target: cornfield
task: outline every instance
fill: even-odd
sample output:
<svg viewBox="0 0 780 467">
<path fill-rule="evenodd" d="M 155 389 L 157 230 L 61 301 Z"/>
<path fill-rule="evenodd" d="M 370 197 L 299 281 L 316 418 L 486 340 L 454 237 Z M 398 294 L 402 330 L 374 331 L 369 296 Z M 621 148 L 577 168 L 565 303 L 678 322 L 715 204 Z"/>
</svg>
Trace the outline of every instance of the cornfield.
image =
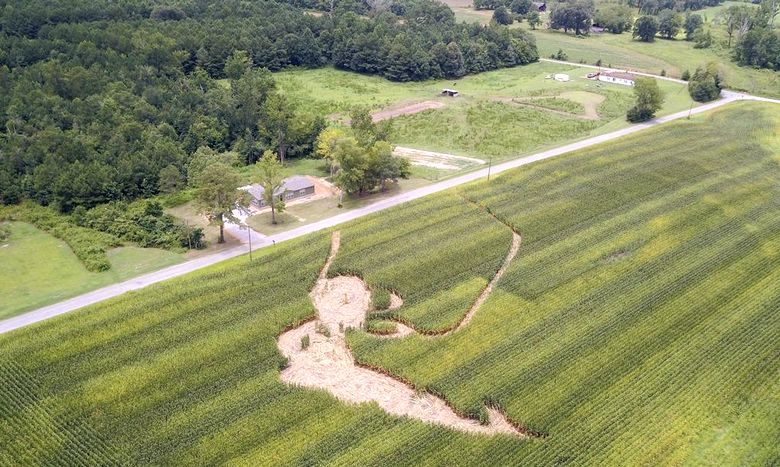
<svg viewBox="0 0 780 467">
<path fill-rule="evenodd" d="M 276 335 L 315 315 L 308 294 L 330 249 L 326 232 L 264 250 L 250 263 L 243 257 L 0 337 L 0 464 L 211 464 L 227 462 L 249 465 L 502 465 L 771 464 L 780 458 L 777 443 L 780 421 L 780 163 L 769 145 L 777 141 L 780 112 L 759 104 L 738 104 L 698 119 L 670 124 L 614 143 L 550 160 L 341 226 L 342 248 L 329 274 L 359 274 L 387 302 L 387 290 L 402 296 L 405 305 L 387 317 L 433 332 L 456 324 L 500 266 L 511 239 L 510 226 L 524 237 L 518 255 L 471 323 L 458 333 L 435 339 L 415 335 L 386 341 L 359 329 L 348 333 L 349 346 L 358 362 L 380 368 L 446 400 L 456 411 L 480 419 L 486 405 L 500 408 L 510 420 L 543 435 L 526 440 L 465 434 L 385 414 L 378 407 L 345 405 L 324 392 L 286 386 L 278 379 L 285 362 L 276 349 Z M 386 332 L 386 322 L 369 323 L 369 328 Z"/>
</svg>

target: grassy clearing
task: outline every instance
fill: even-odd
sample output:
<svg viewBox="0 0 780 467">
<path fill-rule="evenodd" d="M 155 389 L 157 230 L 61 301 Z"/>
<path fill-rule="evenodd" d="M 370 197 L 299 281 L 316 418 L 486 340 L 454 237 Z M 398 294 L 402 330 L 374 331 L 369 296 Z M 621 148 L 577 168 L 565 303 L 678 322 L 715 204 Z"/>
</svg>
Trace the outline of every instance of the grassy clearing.
<svg viewBox="0 0 780 467">
<path fill-rule="evenodd" d="M 399 465 L 549 465 L 566 462 L 577 465 L 648 464 L 767 464 L 777 457 L 780 363 L 775 356 L 780 333 L 780 189 L 780 166 L 767 142 L 776 145 L 780 111 L 765 105 L 745 103 L 652 130 L 617 142 L 536 164 L 460 190 L 426 198 L 344 226 L 334 272 L 360 272 L 372 288 L 396 289 L 406 300 L 398 315 L 419 327 L 447 326 L 474 298 L 479 285 L 494 273 L 509 245 L 509 228 L 473 204 L 485 206 L 524 235 L 519 254 L 480 312 L 463 331 L 442 339 L 379 340 L 358 330 L 348 336 L 356 357 L 409 379 L 417 388 L 433 390 L 460 411 L 478 417 L 485 401 L 504 409 L 510 419 L 548 434 L 541 440 L 471 436 L 383 414 L 374 405 L 346 406 L 322 392 L 284 386 L 279 380 L 280 358 L 273 339 L 285 328 L 315 314 L 307 295 L 330 248 L 326 232 L 260 251 L 252 264 L 241 258 L 0 337 L 0 364 L 0 402 L 27 400 L 20 379 L 33 380 L 43 410 L 19 408 L 18 402 L 0 404 L 13 409 L 0 438 L 11 458 L 29 463 L 70 459 L 91 454 L 128 463 Z M 77 431 L 82 444 L 38 442 L 45 428 L 71 440 Z M 454 301 L 450 307 L 434 306 L 443 297 Z"/>
<path fill-rule="evenodd" d="M 108 251 L 108 259 L 112 269 L 98 273 L 87 271 L 66 243 L 26 223 L 12 222 L 10 239 L 0 244 L 0 296 L 4 297 L 0 303 L 0 319 L 7 318 L 25 311 L 53 303 L 120 281 L 183 261 L 184 256 L 164 250 L 129 247 L 116 248 Z"/>
<path fill-rule="evenodd" d="M 625 112 L 633 103 L 632 89 L 624 86 L 599 84 L 585 79 L 578 79 L 570 85 L 559 83 L 558 92 L 584 100 L 583 94 L 599 94 L 607 97 L 597 108 L 600 120 L 585 120 L 535 108 L 488 100 L 464 100 L 444 108 L 398 118 L 393 121 L 392 140 L 400 145 L 482 158 L 492 157 L 496 160 L 506 159 L 557 146 L 569 141 L 583 138 L 626 127 Z M 666 95 L 665 108 L 658 114 L 666 114 L 687 109 L 691 102 L 683 87 L 672 83 L 662 83 L 661 87 Z M 524 96 L 546 95 L 547 89 L 537 89 Z M 572 105 L 565 103 L 563 109 L 572 110 Z M 568 70 L 574 76 L 582 70 Z"/>
<path fill-rule="evenodd" d="M 509 157 L 526 153 L 546 145 L 551 145 L 586 135 L 599 124 L 536 109 L 499 102 L 481 102 L 464 108 L 455 106 L 430 112 L 403 117 L 396 120 L 393 130 L 393 140 L 401 145 L 462 155 L 477 155 L 481 157 Z"/>
<path fill-rule="evenodd" d="M 195 205 L 194 201 L 188 201 L 173 207 L 166 208 L 165 212 L 177 218 L 186 225 L 192 228 L 199 227 L 203 229 L 204 235 L 204 239 L 207 243 L 207 248 L 200 250 L 192 250 L 186 254 L 189 257 L 194 257 L 201 256 L 234 246 L 241 242 L 229 235 L 225 234 L 225 244 L 218 244 L 219 234 L 219 226 L 209 224 L 205 216 L 199 214 Z"/>
<path fill-rule="evenodd" d="M 574 77 L 584 77 L 586 70 L 563 65 L 541 62 L 524 66 L 493 71 L 463 77 L 455 82 L 447 80 L 432 80 L 423 82 L 401 83 L 392 82 L 378 77 L 357 74 L 329 68 L 280 72 L 274 75 L 280 88 L 289 96 L 317 112 L 325 115 L 347 111 L 356 106 L 366 106 L 374 111 L 398 103 L 437 100 L 449 105 L 464 101 L 471 102 L 506 97 L 522 97 L 538 95 L 557 95 L 562 92 L 581 91 L 593 91 L 594 83 L 587 80 L 577 80 L 564 84 L 544 78 L 552 73 L 567 73 Z M 443 87 L 456 87 L 461 93 L 461 97 L 455 99 L 442 97 L 438 95 Z M 608 86 L 618 93 L 625 92 L 621 86 Z"/>
<path fill-rule="evenodd" d="M 567 54 L 570 61 L 583 61 L 592 64 L 601 59 L 603 65 L 649 72 L 658 74 L 663 70 L 670 76 L 679 77 L 686 69 L 692 72 L 696 67 L 711 62 L 717 62 L 728 87 L 735 89 L 772 97 L 780 96 L 780 74 L 770 70 L 762 70 L 738 66 L 729 59 L 729 51 L 716 46 L 709 49 L 693 49 L 693 43 L 679 39 L 675 40 L 656 39 L 653 43 L 645 43 L 633 40 L 630 34 L 626 33 L 620 35 L 606 34 L 594 34 L 587 38 L 579 38 L 559 32 L 544 30 L 540 30 L 535 33 L 541 57 L 548 57 L 561 49 Z"/>
<path fill-rule="evenodd" d="M 542 97 L 540 98 L 535 98 L 528 101 L 531 104 L 542 107 L 578 115 L 585 115 L 585 106 L 578 102 L 562 97 Z"/>
<path fill-rule="evenodd" d="M 586 70 L 548 63 L 537 63 L 526 66 L 483 73 L 462 78 L 455 83 L 448 81 L 433 81 L 410 83 L 395 83 L 379 78 L 344 72 L 330 68 L 276 73 L 277 81 L 287 94 L 324 114 L 343 112 L 359 104 L 378 109 L 404 102 L 435 100 L 445 103 L 445 107 L 394 118 L 392 122 L 391 142 L 416 148 L 483 158 L 490 157 L 508 158 L 627 126 L 624 113 L 633 103 L 633 93 L 630 87 L 600 83 L 585 79 Z M 528 107 L 511 106 L 505 103 L 507 99 L 547 98 L 560 97 L 585 105 L 597 105 L 598 120 L 588 121 Z M 667 95 L 665 106 L 658 114 L 662 115 L 689 108 L 691 103 L 684 86 L 667 82 L 658 82 Z M 438 97 L 442 87 L 455 87 L 462 93 L 457 99 Z M 560 83 L 547 78 L 551 73 L 569 73 L 572 82 Z M 420 168 L 421 177 L 431 179 L 452 175 Z M 604 101 L 599 104 L 594 104 L 594 99 Z"/>
<path fill-rule="evenodd" d="M 770 70 L 760 70 L 736 65 L 730 58 L 731 51 L 719 44 L 707 49 L 694 49 L 692 42 L 684 41 L 681 33 L 675 41 L 658 38 L 652 43 L 644 43 L 633 40 L 630 31 L 622 34 L 592 34 L 586 38 L 547 29 L 548 14 L 542 14 L 543 25 L 533 32 L 540 56 L 546 58 L 562 49 L 567 55 L 569 61 L 593 64 L 600 60 L 604 66 L 624 68 L 658 74 L 664 69 L 669 76 L 678 77 L 687 69 L 692 72 L 698 66 L 711 62 L 718 63 L 728 87 L 770 97 L 780 97 L 780 74 Z M 728 1 L 720 5 L 696 11 L 710 27 L 715 38 L 725 44 L 726 37 L 719 14 L 731 5 L 752 5 L 744 2 Z M 493 11 L 477 11 L 460 1 L 445 1 L 453 10 L 457 19 L 468 22 L 489 23 Z M 511 27 L 530 29 L 526 22 L 514 23 Z"/>
</svg>

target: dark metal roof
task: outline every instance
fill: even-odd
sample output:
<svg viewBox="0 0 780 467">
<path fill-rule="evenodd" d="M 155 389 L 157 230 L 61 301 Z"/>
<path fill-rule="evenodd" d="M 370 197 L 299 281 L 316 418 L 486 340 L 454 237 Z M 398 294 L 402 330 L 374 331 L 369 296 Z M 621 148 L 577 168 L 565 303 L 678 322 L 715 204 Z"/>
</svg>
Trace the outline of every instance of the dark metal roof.
<svg viewBox="0 0 780 467">
<path fill-rule="evenodd" d="M 283 188 L 290 191 L 295 191 L 314 187 L 314 183 L 307 177 L 303 176 L 293 176 L 284 180 L 283 184 Z"/>
<path fill-rule="evenodd" d="M 310 188 L 314 188 L 314 184 L 308 177 L 302 176 L 293 176 L 284 180 L 281 188 L 276 191 L 277 195 L 287 191 L 296 191 Z M 246 191 L 254 198 L 258 200 L 262 199 L 264 192 L 264 188 L 259 184 L 254 184 L 243 188 Z"/>
</svg>

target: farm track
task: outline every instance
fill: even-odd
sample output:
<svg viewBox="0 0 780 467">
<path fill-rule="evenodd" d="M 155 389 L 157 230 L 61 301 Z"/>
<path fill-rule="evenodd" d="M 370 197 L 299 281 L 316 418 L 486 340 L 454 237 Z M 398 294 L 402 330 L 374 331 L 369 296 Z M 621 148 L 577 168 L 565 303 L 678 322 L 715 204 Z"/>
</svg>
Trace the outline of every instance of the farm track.
<svg viewBox="0 0 780 467">
<path fill-rule="evenodd" d="M 524 438 L 529 435 L 512 423 L 496 408 L 485 406 L 488 416 L 488 424 L 484 425 L 478 421 L 460 415 L 444 400 L 430 393 L 421 393 L 408 383 L 389 373 L 357 364 L 346 342 L 346 331 L 350 328 L 358 328 L 362 326 L 369 309 L 371 292 L 363 280 L 354 276 L 339 276 L 328 279 L 328 271 L 340 248 L 340 231 L 335 231 L 331 238 L 331 251 L 310 294 L 312 302 L 317 310 L 317 317 L 279 335 L 277 343 L 278 350 L 288 359 L 288 366 L 279 373 L 282 381 L 291 385 L 326 390 L 339 400 L 348 403 L 376 403 L 389 414 L 408 417 L 467 433 L 494 435 L 500 434 Z M 470 319 L 490 293 L 494 284 L 501 276 L 517 252 L 520 237 L 515 233 L 509 253 L 499 271 L 477 300 L 458 328 L 467 325 Z M 401 307 L 402 301 L 394 295 L 391 307 Z"/>
<path fill-rule="evenodd" d="M 272 247 L 278 242 L 289 240 L 341 224 L 345 222 L 467 183 L 485 177 L 489 170 L 495 174 L 620 138 L 669 122 L 718 108 L 735 101 L 748 100 L 780 104 L 780 100 L 754 96 L 724 90 L 723 96 L 720 100 L 619 130 L 590 138 L 496 165 L 491 168 L 484 168 L 466 174 L 391 197 L 366 206 L 291 230 L 263 238 L 261 243 L 254 244 L 255 249 Z M 246 254 L 247 250 L 244 245 L 212 255 L 172 266 L 57 303 L 10 318 L 0 322 L 0 334 L 5 333 L 38 322 L 142 288 L 210 266 L 219 262 Z"/>
</svg>

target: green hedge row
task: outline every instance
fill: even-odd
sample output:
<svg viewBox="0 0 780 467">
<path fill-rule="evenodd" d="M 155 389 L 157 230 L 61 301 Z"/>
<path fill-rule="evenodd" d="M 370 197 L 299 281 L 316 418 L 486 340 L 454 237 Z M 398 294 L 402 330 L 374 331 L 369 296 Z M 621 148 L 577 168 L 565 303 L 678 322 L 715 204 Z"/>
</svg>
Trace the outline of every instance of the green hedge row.
<svg viewBox="0 0 780 467">
<path fill-rule="evenodd" d="M 65 241 L 70 247 L 74 253 L 89 271 L 98 272 L 108 270 L 111 266 L 107 256 L 107 250 L 123 245 L 122 241 L 116 236 L 88 228 L 75 225 L 71 223 L 68 217 L 58 213 L 52 209 L 29 202 L 18 205 L 7 206 L 0 208 L 0 220 L 7 220 L 25 222 L 29 223 L 61 240 Z"/>
</svg>

